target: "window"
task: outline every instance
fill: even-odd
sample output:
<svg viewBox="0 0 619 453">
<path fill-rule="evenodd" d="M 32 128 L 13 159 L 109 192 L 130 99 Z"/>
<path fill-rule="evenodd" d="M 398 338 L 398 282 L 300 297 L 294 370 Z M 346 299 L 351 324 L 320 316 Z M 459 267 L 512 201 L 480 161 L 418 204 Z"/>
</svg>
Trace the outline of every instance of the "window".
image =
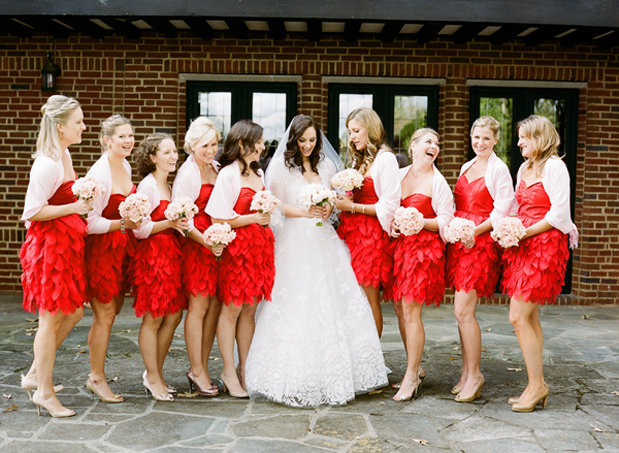
<svg viewBox="0 0 619 453">
<path fill-rule="evenodd" d="M 570 189 L 572 217 L 574 217 L 577 139 L 578 89 L 491 87 L 471 87 L 471 98 L 470 111 L 471 125 L 478 116 L 491 115 L 501 123 L 499 142 L 495 148 L 496 153 L 508 166 L 515 181 L 518 169 L 523 162 L 523 158 L 517 145 L 518 138 L 516 128 L 518 122 L 532 114 L 540 115 L 549 118 L 556 128 L 561 138 L 559 154 L 563 156 L 569 172 L 571 185 Z M 571 289 L 571 277 L 572 261 L 571 256 L 567 269 L 563 293 L 569 293 Z M 469 154 L 470 159 L 475 155 L 470 147 Z"/>
<path fill-rule="evenodd" d="M 428 127 L 437 128 L 438 120 L 438 87 L 434 86 L 377 85 L 363 84 L 350 84 L 330 83 L 329 88 L 329 123 L 328 132 L 330 141 L 342 156 L 346 155 L 348 136 L 345 124 L 346 119 L 349 113 L 356 108 L 363 107 L 373 108 L 381 118 L 387 134 L 387 140 L 396 153 L 401 166 L 407 165 L 409 161 L 407 151 L 410 138 L 415 130 L 422 127 Z"/>
<path fill-rule="evenodd" d="M 297 97 L 297 83 L 236 82 L 221 82 L 187 81 L 187 128 L 193 119 L 199 116 L 206 116 L 214 121 L 225 137 L 233 124 L 242 119 L 249 119 L 261 125 L 264 129 L 264 137 L 267 156 L 271 156 L 274 152 L 289 123 L 296 113 Z"/>
</svg>

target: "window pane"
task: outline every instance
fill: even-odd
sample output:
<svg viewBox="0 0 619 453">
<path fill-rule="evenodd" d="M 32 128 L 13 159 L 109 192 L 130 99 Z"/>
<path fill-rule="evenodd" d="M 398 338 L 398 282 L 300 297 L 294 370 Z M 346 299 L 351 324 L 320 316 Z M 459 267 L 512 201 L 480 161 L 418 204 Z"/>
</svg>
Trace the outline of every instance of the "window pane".
<svg viewBox="0 0 619 453">
<path fill-rule="evenodd" d="M 340 154 L 345 155 L 347 149 L 348 137 L 347 128 L 346 130 L 345 122 L 348 115 L 351 111 L 357 108 L 366 107 L 373 108 L 373 95 L 369 94 L 339 94 L 339 107 L 338 126 L 339 148 Z M 337 147 L 333 144 L 335 149 Z"/>
<path fill-rule="evenodd" d="M 257 92 L 252 93 L 252 120 L 263 127 L 263 135 L 265 146 L 265 153 L 261 160 L 261 165 L 265 168 L 276 149 L 279 141 L 283 135 L 286 129 L 286 94 L 269 92 L 265 93 Z"/>
<path fill-rule="evenodd" d="M 199 100 L 199 106 L 200 116 L 205 116 L 214 121 L 216 125 L 221 131 L 223 136 L 225 137 L 231 126 L 231 92 L 200 92 L 198 96 Z"/>
<path fill-rule="evenodd" d="M 511 168 L 511 153 L 512 131 L 513 109 L 513 98 L 508 98 L 480 97 L 480 116 L 484 116 L 489 115 L 496 119 L 500 124 L 500 135 L 499 140 L 494 149 L 495 153 Z"/>
<path fill-rule="evenodd" d="M 427 118 L 428 96 L 413 96 L 395 95 L 394 100 L 393 148 L 401 165 L 405 165 L 409 163 L 409 159 L 407 151 L 410 138 L 416 129 L 427 127 Z"/>
<path fill-rule="evenodd" d="M 561 139 L 561 142 L 559 146 L 559 153 L 560 155 L 564 154 L 564 147 L 567 138 L 565 134 L 566 130 L 565 123 L 565 114 L 566 110 L 565 105 L 566 104 L 565 99 L 559 99 L 539 98 L 534 101 L 534 114 L 544 116 L 550 120 L 557 130 Z"/>
</svg>

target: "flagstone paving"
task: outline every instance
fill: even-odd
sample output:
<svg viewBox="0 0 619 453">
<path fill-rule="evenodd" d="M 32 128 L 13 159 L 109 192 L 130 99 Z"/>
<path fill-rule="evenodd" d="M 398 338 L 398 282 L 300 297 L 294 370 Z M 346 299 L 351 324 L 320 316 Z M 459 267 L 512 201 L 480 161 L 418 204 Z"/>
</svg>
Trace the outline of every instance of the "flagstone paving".
<svg viewBox="0 0 619 453">
<path fill-rule="evenodd" d="M 619 306 L 544 306 L 540 312 L 545 338 L 544 359 L 545 373 L 551 392 L 546 409 L 527 414 L 514 413 L 505 400 L 519 391 L 526 382 L 526 373 L 516 338 L 509 323 L 507 306 L 479 306 L 478 316 L 482 332 L 482 368 L 486 381 L 481 398 L 473 403 L 454 403 L 450 390 L 458 378 L 461 357 L 452 305 L 423 308 L 426 337 L 423 365 L 428 372 L 418 400 L 400 403 L 391 400 L 396 391 L 388 387 L 382 393 L 361 396 L 346 406 L 311 409 L 295 409 L 266 402 L 233 399 L 227 395 L 206 399 L 177 397 L 173 403 L 157 402 L 145 395 L 141 382 L 143 367 L 137 343 L 139 324 L 128 303 L 114 325 L 106 367 L 112 388 L 126 397 L 125 404 L 104 404 L 93 398 L 84 385 L 88 371 L 87 335 L 91 319 L 89 310 L 59 350 L 54 381 L 67 387 L 58 396 L 63 403 L 78 413 L 70 419 L 53 419 L 46 414 L 40 417 L 19 386 L 19 377 L 32 361 L 32 342 L 36 324 L 33 316 L 21 310 L 19 295 L 0 295 L 0 452 L 189 452 L 193 451 L 266 453 L 289 452 L 510 452 L 619 451 Z M 385 328 L 382 344 L 392 383 L 402 378 L 406 362 L 393 309 L 385 304 Z M 187 392 L 184 371 L 188 368 L 181 323 L 177 331 L 164 370 L 168 382 Z M 217 377 L 223 364 L 215 347 L 210 372 Z"/>
</svg>

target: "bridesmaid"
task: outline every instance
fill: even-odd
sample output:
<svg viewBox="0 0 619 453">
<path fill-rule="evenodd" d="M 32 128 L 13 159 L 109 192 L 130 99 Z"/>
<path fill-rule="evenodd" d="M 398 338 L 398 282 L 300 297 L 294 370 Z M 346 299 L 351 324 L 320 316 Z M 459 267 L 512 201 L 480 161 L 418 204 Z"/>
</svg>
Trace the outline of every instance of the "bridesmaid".
<svg viewBox="0 0 619 453">
<path fill-rule="evenodd" d="M 22 266 L 23 308 L 32 313 L 39 311 L 38 329 L 34 339 L 34 361 L 28 373 L 22 377 L 21 385 L 30 396 L 30 390 L 35 390 L 31 398 L 39 413 L 41 405 L 53 417 L 72 417 L 75 412 L 63 406 L 56 396 L 58 389 L 52 383 L 56 350 L 83 315 L 83 304 L 86 294 L 86 283 L 84 254 L 87 231 L 86 224 L 80 216 L 88 213 L 91 208 L 91 201 L 76 200 L 72 192 L 72 186 L 76 177 L 68 147 L 74 144 L 80 144 L 85 129 L 83 112 L 77 100 L 61 95 L 52 95 L 41 109 L 42 117 L 22 217 L 28 229 L 25 241 L 20 251 L 20 259 Z"/>
<path fill-rule="evenodd" d="M 335 206 L 342 212 L 338 234 L 348 245 L 351 255 L 351 260 L 358 282 L 363 288 L 371 307 L 379 337 L 382 335 L 383 323 L 380 302 L 380 289 L 387 293 L 390 289 L 392 265 L 389 234 L 392 220 L 399 203 L 401 189 L 398 183 L 398 164 L 395 156 L 385 142 L 386 136 L 381 120 L 375 111 L 369 108 L 360 108 L 352 111 L 347 117 L 346 124 L 349 134 L 348 152 L 354 169 L 358 170 L 364 177 L 363 186 L 353 192 L 353 199 L 338 195 Z"/>
<path fill-rule="evenodd" d="M 121 115 L 113 115 L 103 121 L 100 139 L 104 152 L 87 174 L 102 183 L 104 194 L 94 202 L 92 211 L 88 215 L 88 236 L 86 240 L 87 295 L 93 314 L 93 319 L 88 338 L 91 370 L 85 386 L 102 401 L 108 403 L 119 403 L 124 401 L 123 397 L 112 392 L 106 380 L 104 368 L 106 354 L 113 322 L 123 306 L 125 293 L 128 288 L 128 270 L 130 258 L 134 251 L 136 241 L 134 235 L 126 232 L 139 226 L 130 220 L 121 219 L 118 208 L 128 195 L 136 191 L 131 179 L 131 168 L 126 159 L 131 153 L 135 143 L 133 129 L 129 120 Z"/>
<path fill-rule="evenodd" d="M 455 289 L 454 305 L 460 339 L 463 365 L 460 380 L 452 390 L 457 402 L 470 402 L 479 397 L 484 380 L 480 369 L 481 351 L 481 333 L 475 314 L 478 297 L 491 297 L 497 287 L 500 265 L 500 246 L 489 236 L 492 225 L 496 225 L 506 215 L 513 200 L 514 195 L 511 176 L 508 168 L 494 152 L 494 146 L 498 143 L 500 123 L 490 116 L 483 116 L 474 122 L 470 134 L 472 147 L 476 157 L 463 165 L 454 192 L 456 209 L 455 216 L 473 221 L 476 226 L 473 240 L 465 245 L 461 242 L 447 245 L 447 276 L 448 286 Z"/>
<path fill-rule="evenodd" d="M 172 192 L 173 199 L 180 197 L 189 197 L 197 206 L 200 212 L 188 222 L 192 227 L 188 238 L 183 240 L 182 250 L 183 256 L 182 272 L 184 288 L 189 302 L 184 328 L 185 338 L 190 367 L 186 373 L 191 392 L 195 386 L 199 395 L 211 397 L 218 395 L 218 387 L 212 383 L 208 371 L 208 360 L 214 339 L 220 308 L 216 295 L 218 272 L 217 258 L 223 250 L 223 246 L 212 249 L 205 243 L 202 234 L 212 223 L 204 210 L 216 182 L 219 165 L 214 159 L 217 152 L 221 134 L 212 121 L 204 117 L 200 117 L 192 122 L 186 134 L 184 150 L 190 155 L 180 168 L 174 181 Z"/>
<path fill-rule="evenodd" d="M 174 332 L 182 317 L 182 311 L 185 306 L 185 298 L 182 293 L 181 270 L 182 257 L 179 236 L 174 230 L 180 233 L 190 227 L 186 219 L 166 220 L 164 213 L 171 199 L 171 189 L 167 182 L 169 173 L 175 171 L 178 155 L 171 136 L 164 133 L 154 133 L 145 138 L 136 151 L 137 173 L 144 178 L 139 184 L 137 192 L 146 195 L 150 202 L 151 210 L 150 218 L 134 231 L 138 241 L 132 269 L 134 305 L 136 316 L 143 317 L 138 338 L 139 345 L 146 369 L 143 375 L 143 385 L 157 401 L 173 401 L 174 388 L 167 385 L 162 374 L 164 361 L 172 340 Z"/>
<path fill-rule="evenodd" d="M 263 173 L 258 164 L 258 159 L 265 148 L 262 127 L 248 120 L 242 120 L 233 125 L 226 139 L 223 153 L 220 159 L 221 170 L 206 209 L 206 213 L 211 216 L 213 222 L 228 222 L 238 236 L 224 249 L 220 265 L 220 296 L 223 302 L 217 328 L 218 343 L 224 364 L 220 378 L 232 397 L 245 398 L 249 396 L 244 385 L 245 364 L 255 329 L 254 317 L 257 305 L 264 299 L 270 300 L 274 277 L 274 236 L 269 226 L 270 214 L 250 211 L 250 204 L 255 193 L 264 189 Z M 238 375 L 235 369 L 233 356 L 236 337 L 239 359 Z"/>
<path fill-rule="evenodd" d="M 445 288 L 445 244 L 441 236 L 445 227 L 453 217 L 454 210 L 452 193 L 445 179 L 434 165 L 439 152 L 439 136 L 433 129 L 423 128 L 416 131 L 411 138 L 409 149 L 412 165 L 400 170 L 402 206 L 417 208 L 424 217 L 424 227 L 417 235 L 403 236 L 397 229 L 392 227 L 391 234 L 394 238 L 393 297 L 395 310 L 404 332 L 403 338 L 407 355 L 407 368 L 398 392 L 393 398 L 396 401 L 406 401 L 415 396 L 421 383 L 421 369 L 420 365 L 425 341 L 425 333 L 421 315 L 423 305 L 439 305 L 443 297 Z"/>
<path fill-rule="evenodd" d="M 568 233 L 570 246 L 576 247 L 578 232 L 570 217 L 570 184 L 568 171 L 562 160 L 558 157 L 559 135 L 550 121 L 542 116 L 532 115 L 518 123 L 518 145 L 525 160 L 518 172 L 516 195 L 511 214 L 516 213 L 526 228 L 526 233 L 517 247 L 506 249 L 503 255 L 504 265 L 502 288 L 511 297 L 509 315 L 510 321 L 515 330 L 527 369 L 528 383 L 522 394 L 509 400 L 514 412 L 532 412 L 540 400 L 544 408 L 550 390 L 543 377 L 543 334 L 539 319 L 539 304 L 554 303 L 563 285 L 568 257 Z"/>
</svg>

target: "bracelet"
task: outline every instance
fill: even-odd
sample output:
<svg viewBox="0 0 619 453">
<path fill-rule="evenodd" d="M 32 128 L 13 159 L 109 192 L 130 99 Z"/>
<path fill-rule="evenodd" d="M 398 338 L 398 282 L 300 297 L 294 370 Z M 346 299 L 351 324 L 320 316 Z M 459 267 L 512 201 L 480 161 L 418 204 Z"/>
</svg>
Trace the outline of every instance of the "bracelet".
<svg viewBox="0 0 619 453">
<path fill-rule="evenodd" d="M 366 215 L 365 214 L 365 209 L 366 205 L 364 204 L 360 206 L 362 206 L 362 214 Z"/>
<path fill-rule="evenodd" d="M 355 205 L 353 202 L 351 209 L 351 213 L 354 214 L 355 214 Z"/>
<path fill-rule="evenodd" d="M 120 220 L 120 229 L 122 234 L 125 234 L 126 232 L 125 223 L 125 219 L 123 218 L 121 219 Z"/>
</svg>

